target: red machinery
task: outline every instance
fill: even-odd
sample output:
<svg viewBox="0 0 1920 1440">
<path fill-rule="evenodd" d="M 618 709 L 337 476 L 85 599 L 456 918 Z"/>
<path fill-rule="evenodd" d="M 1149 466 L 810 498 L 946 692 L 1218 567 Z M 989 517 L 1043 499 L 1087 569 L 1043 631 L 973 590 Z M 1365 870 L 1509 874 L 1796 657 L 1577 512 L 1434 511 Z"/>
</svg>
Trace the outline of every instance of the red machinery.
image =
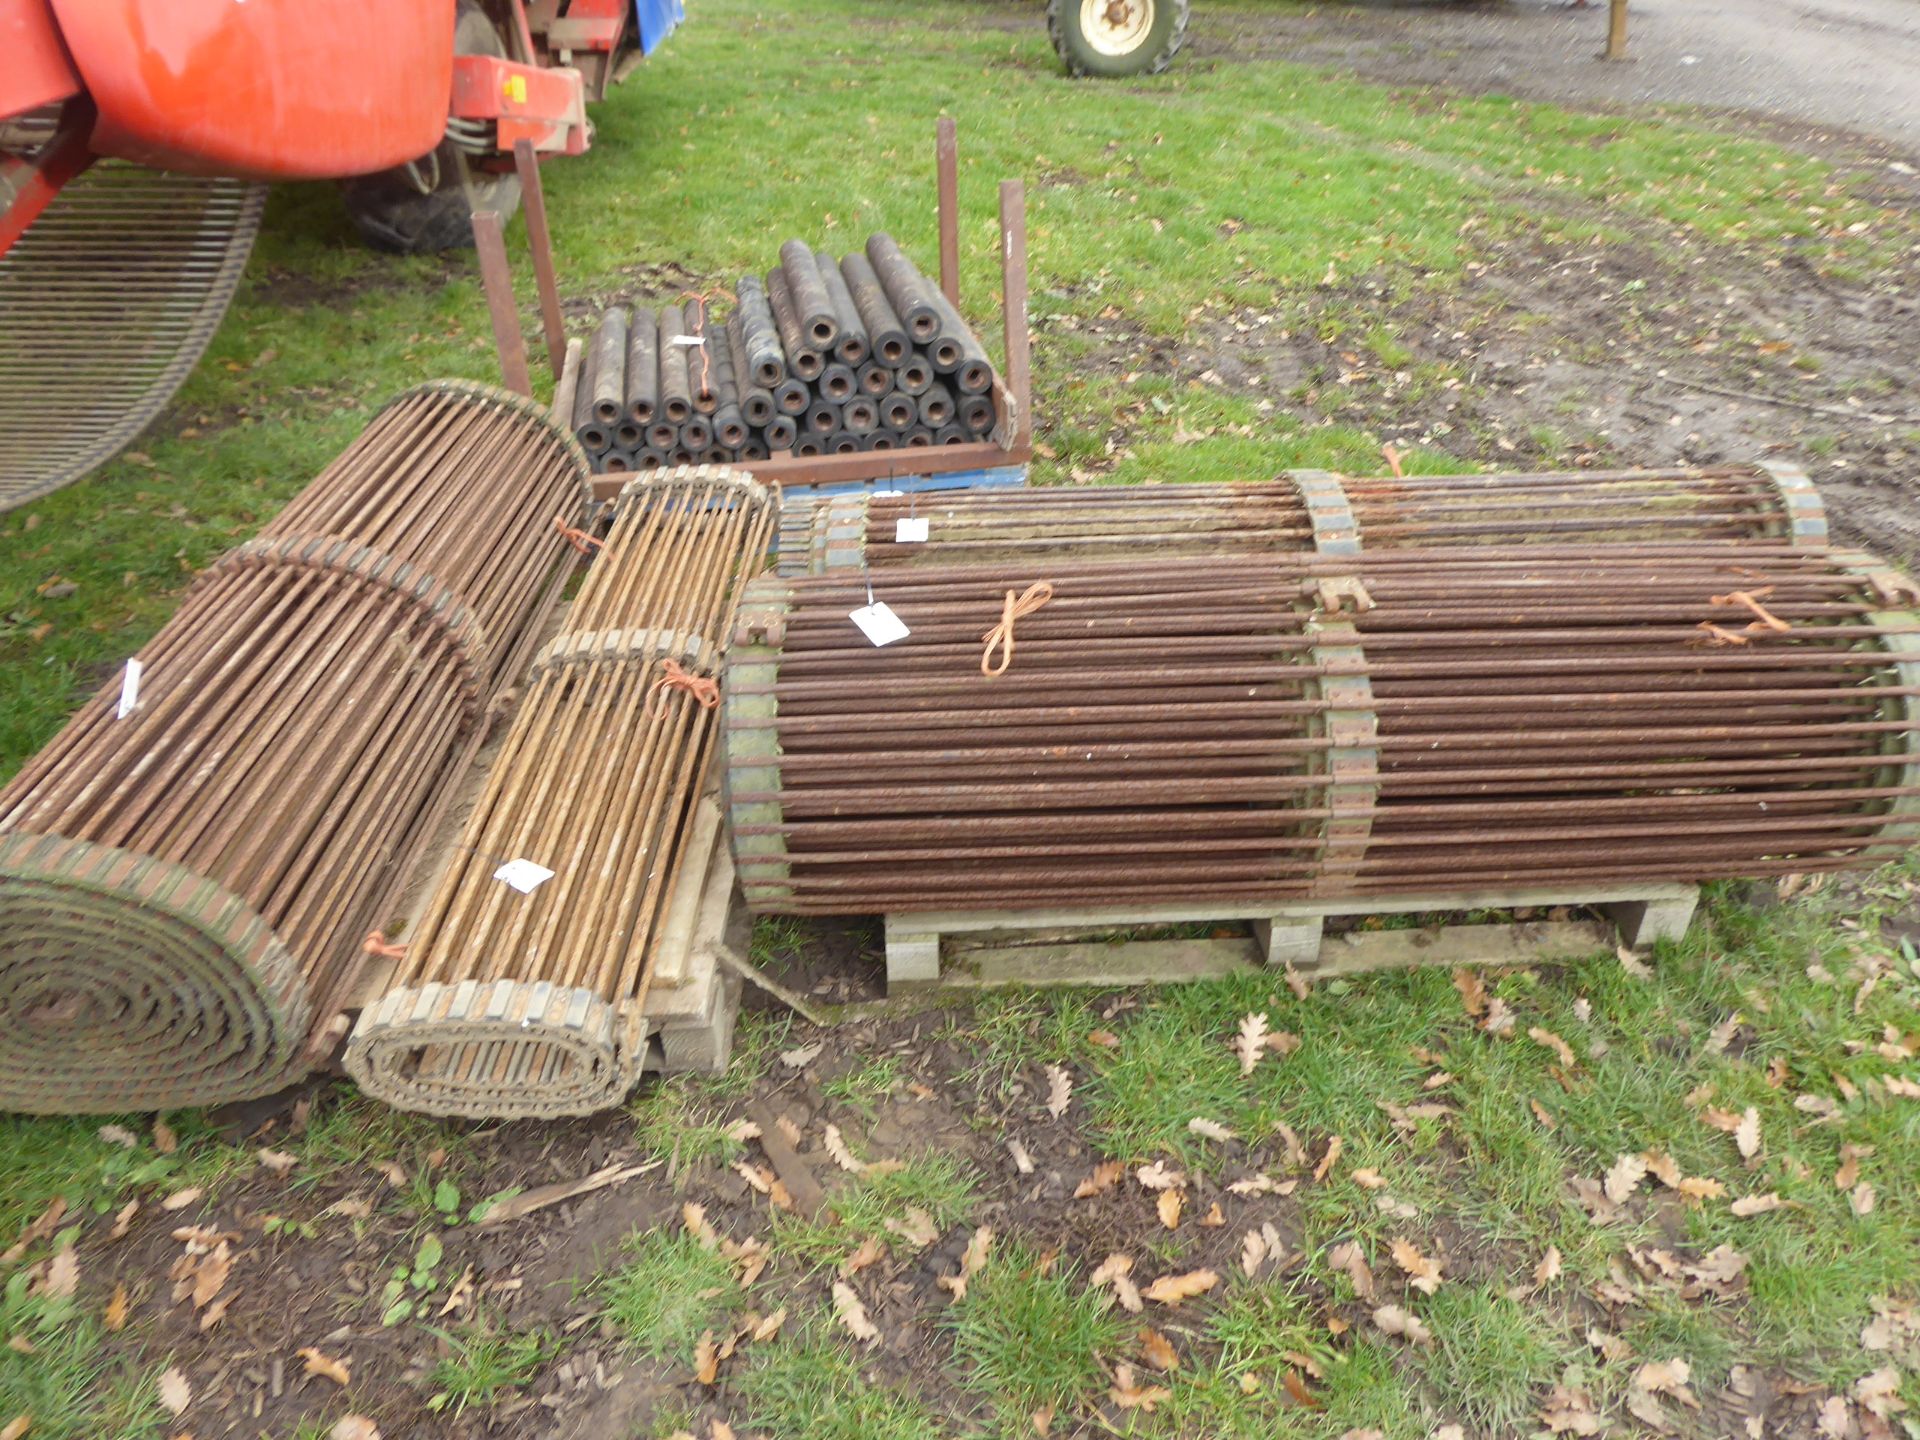
<svg viewBox="0 0 1920 1440">
<path fill-rule="evenodd" d="M 681 17 L 679 0 L 155 0 L 0 0 L 0 328 L 0 510 L 82 474 L 131 438 L 175 391 L 218 325 L 259 225 L 259 180 L 341 179 L 352 219 L 372 244 L 402 252 L 465 244 L 472 208 L 511 212 L 520 196 L 511 153 L 523 138 L 541 155 L 583 153 L 591 139 L 585 107 L 624 73 L 627 61 L 652 50 Z"/>
</svg>

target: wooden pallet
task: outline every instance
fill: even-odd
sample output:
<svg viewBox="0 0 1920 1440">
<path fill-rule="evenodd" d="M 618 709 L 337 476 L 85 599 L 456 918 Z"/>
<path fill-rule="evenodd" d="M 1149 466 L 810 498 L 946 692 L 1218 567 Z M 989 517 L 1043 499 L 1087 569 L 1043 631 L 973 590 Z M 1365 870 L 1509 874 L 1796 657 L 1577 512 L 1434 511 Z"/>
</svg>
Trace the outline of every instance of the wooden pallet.
<svg viewBox="0 0 1920 1440">
<path fill-rule="evenodd" d="M 642 1072 L 719 1074 L 727 1067 L 741 998 L 742 978 L 718 960 L 722 946 L 746 954 L 751 922 L 738 889 L 731 852 L 722 835 L 721 812 L 715 793 L 703 794 L 689 823 L 694 826 L 680 876 L 656 945 L 653 974 L 642 1012 L 648 1034 Z"/>
<path fill-rule="evenodd" d="M 1283 907 L 1164 906 L 1019 912 L 981 910 L 886 916 L 886 959 L 889 992 L 930 986 L 1075 985 L 1110 986 L 1203 979 L 1282 966 L 1314 979 L 1417 965 L 1504 965 L 1574 957 L 1611 949 L 1616 940 L 1634 949 L 1684 935 L 1697 904 L 1697 886 L 1653 883 L 1596 890 L 1521 889 L 1357 900 L 1302 901 Z M 1517 920 L 1324 935 L 1327 917 L 1555 909 L 1563 907 L 1597 910 L 1606 920 Z M 1197 939 L 1113 939 L 1114 932 L 1196 924 L 1215 925 L 1234 932 Z"/>
</svg>

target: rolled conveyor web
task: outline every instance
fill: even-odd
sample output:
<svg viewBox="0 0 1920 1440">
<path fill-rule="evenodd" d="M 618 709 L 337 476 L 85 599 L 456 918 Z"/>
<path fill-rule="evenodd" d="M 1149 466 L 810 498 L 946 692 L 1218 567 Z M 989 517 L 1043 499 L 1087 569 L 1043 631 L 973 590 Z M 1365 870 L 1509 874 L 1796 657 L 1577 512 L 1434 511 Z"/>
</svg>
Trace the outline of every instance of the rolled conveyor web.
<svg viewBox="0 0 1920 1440">
<path fill-rule="evenodd" d="M 174 395 L 212 341 L 239 282 L 260 226 L 267 186 L 235 179 L 171 174 L 103 160 L 66 187 L 0 262 L 0 512 L 19 506 L 79 479 L 117 453 L 146 427 Z"/>
</svg>

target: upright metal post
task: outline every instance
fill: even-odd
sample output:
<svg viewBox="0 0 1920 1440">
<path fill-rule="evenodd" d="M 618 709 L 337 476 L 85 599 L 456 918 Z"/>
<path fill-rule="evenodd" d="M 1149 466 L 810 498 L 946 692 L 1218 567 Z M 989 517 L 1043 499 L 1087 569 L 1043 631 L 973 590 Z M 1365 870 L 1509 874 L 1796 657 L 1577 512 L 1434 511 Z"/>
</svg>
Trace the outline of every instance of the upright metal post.
<svg viewBox="0 0 1920 1440">
<path fill-rule="evenodd" d="M 941 289 L 957 310 L 960 304 L 957 173 L 957 123 L 950 117 L 943 116 L 937 121 L 936 143 L 939 247 Z"/>
<path fill-rule="evenodd" d="M 530 398 L 532 391 L 524 338 L 520 327 L 500 216 L 495 211 L 475 211 L 472 216 L 474 239 L 505 386 Z"/>
<path fill-rule="evenodd" d="M 1627 60 L 1627 34 L 1628 0 L 1610 0 L 1609 25 L 1606 49 L 1602 58 L 1609 60 Z"/>
<path fill-rule="evenodd" d="M 1024 455 L 1030 448 L 1032 435 L 1026 224 L 1024 182 L 1016 178 L 1000 184 L 1001 237 L 1004 307 L 1004 342 L 1006 361 L 1006 384 L 1016 404 L 1015 431 L 1012 449 Z"/>
<path fill-rule="evenodd" d="M 521 181 L 528 236 L 540 305 L 544 338 L 553 379 L 560 379 L 564 362 L 565 337 L 538 161 L 531 141 L 523 138 L 515 142 L 514 151 L 516 170 Z"/>
</svg>

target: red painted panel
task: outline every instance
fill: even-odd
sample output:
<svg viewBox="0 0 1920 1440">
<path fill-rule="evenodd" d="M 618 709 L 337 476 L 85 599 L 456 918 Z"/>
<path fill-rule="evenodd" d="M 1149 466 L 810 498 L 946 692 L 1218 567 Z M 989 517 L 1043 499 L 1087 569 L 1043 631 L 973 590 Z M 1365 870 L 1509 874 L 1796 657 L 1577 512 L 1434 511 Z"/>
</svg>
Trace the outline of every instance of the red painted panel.
<svg viewBox="0 0 1920 1440">
<path fill-rule="evenodd" d="M 65 98 L 79 90 L 80 81 L 60 37 L 48 0 L 0 0 L 0 55 L 6 58 L 0 65 L 0 118 L 12 116 Z"/>
<path fill-rule="evenodd" d="M 51 0 L 70 52 L 101 113 L 93 140 L 97 151 L 164 168 L 262 178 L 330 178 L 371 172 L 420 156 L 435 147 L 444 131 L 452 74 L 453 0 Z"/>
</svg>

